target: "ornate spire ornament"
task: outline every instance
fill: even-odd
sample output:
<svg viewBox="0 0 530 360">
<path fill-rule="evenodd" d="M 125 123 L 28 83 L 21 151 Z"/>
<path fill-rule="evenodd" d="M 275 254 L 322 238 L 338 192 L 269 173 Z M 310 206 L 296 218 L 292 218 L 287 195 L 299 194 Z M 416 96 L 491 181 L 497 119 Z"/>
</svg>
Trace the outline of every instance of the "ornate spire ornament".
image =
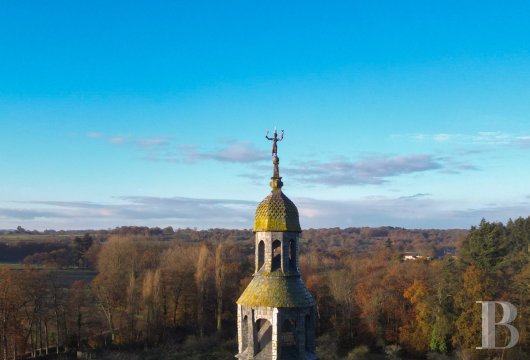
<svg viewBox="0 0 530 360">
<path fill-rule="evenodd" d="M 266 136 L 265 136 L 267 140 L 272 141 L 273 141 L 272 150 L 272 155 L 274 158 L 275 154 L 277 157 L 277 142 L 281 142 L 283 140 L 284 134 L 284 130 L 281 130 L 281 136 L 279 139 L 278 136 L 277 131 L 275 127 L 273 137 L 271 138 L 267 135 L 269 135 L 269 131 L 267 130 Z"/>
<path fill-rule="evenodd" d="M 281 135 L 278 139 L 278 133 L 275 127 L 274 133 L 272 138 L 268 136 L 269 132 L 267 129 L 267 133 L 265 137 L 267 140 L 272 141 L 272 151 L 273 171 L 273 175 L 271 179 L 270 185 L 273 191 L 280 191 L 283 184 L 279 175 L 279 162 L 280 160 L 277 154 L 278 152 L 278 148 L 277 143 L 282 141 L 284 137 L 284 130 L 281 130 Z"/>
</svg>

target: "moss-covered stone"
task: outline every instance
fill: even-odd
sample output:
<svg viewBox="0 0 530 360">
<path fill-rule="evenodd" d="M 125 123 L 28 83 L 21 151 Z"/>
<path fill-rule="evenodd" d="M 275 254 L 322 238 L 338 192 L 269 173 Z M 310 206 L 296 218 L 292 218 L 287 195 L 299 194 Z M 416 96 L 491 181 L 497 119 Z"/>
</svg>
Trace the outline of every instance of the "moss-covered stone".
<svg viewBox="0 0 530 360">
<path fill-rule="evenodd" d="M 261 202 L 256 210 L 253 232 L 264 231 L 286 231 L 301 232 L 301 230 L 298 211 L 294 203 L 280 190 L 273 191 Z"/>
<path fill-rule="evenodd" d="M 291 308 L 296 307 L 309 307 L 315 304 L 314 299 L 299 276 L 264 276 L 256 275 L 240 297 L 236 303 L 240 305 L 255 307 Z"/>
</svg>

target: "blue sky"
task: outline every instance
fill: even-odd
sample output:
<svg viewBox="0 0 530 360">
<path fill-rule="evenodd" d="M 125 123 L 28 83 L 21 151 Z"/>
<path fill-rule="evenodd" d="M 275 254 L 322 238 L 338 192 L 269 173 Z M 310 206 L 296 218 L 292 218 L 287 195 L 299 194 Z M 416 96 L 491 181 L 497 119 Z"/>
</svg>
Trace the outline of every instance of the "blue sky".
<svg viewBox="0 0 530 360">
<path fill-rule="evenodd" d="M 275 2 L 138 1 L 132 2 L 12 1 L 0 5 L 0 228 L 72 229 L 103 228 L 125 225 L 250 228 L 255 205 L 269 192 L 270 146 L 264 139 L 266 129 L 283 128 L 286 133 L 279 151 L 285 193 L 299 206 L 302 227 L 393 226 L 428 228 L 470 227 L 483 218 L 502 221 L 529 214 L 530 140 L 530 5 L 526 2 L 460 1 L 426 2 L 413 1 Z"/>
</svg>

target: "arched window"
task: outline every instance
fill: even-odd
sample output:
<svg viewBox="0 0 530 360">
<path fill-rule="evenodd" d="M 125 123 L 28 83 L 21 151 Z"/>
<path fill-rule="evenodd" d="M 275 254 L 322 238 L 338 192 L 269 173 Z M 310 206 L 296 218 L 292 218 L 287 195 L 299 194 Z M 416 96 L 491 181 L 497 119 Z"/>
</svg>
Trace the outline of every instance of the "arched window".
<svg viewBox="0 0 530 360">
<path fill-rule="evenodd" d="M 281 268 L 281 243 L 279 240 L 275 240 L 272 244 L 272 272 Z"/>
<path fill-rule="evenodd" d="M 296 241 L 293 239 L 290 240 L 289 253 L 289 266 L 292 271 L 296 271 L 297 270 L 296 257 L 296 251 L 297 253 L 296 245 Z"/>
<path fill-rule="evenodd" d="M 263 241 L 260 241 L 258 245 L 258 262 L 257 271 L 258 271 L 262 268 L 264 264 L 265 254 L 265 245 Z"/>
</svg>

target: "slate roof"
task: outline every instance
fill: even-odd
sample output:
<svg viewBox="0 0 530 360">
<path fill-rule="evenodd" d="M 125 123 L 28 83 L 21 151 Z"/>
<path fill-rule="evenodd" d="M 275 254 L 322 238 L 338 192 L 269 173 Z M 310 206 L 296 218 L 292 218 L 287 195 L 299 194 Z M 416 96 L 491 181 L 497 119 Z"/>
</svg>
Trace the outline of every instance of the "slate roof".
<svg viewBox="0 0 530 360">
<path fill-rule="evenodd" d="M 237 304 L 245 306 L 258 307 L 292 308 L 297 307 L 306 307 L 313 306 L 315 302 L 312 296 L 299 276 L 269 276 L 255 275 L 253 279 L 237 301 Z"/>
</svg>

